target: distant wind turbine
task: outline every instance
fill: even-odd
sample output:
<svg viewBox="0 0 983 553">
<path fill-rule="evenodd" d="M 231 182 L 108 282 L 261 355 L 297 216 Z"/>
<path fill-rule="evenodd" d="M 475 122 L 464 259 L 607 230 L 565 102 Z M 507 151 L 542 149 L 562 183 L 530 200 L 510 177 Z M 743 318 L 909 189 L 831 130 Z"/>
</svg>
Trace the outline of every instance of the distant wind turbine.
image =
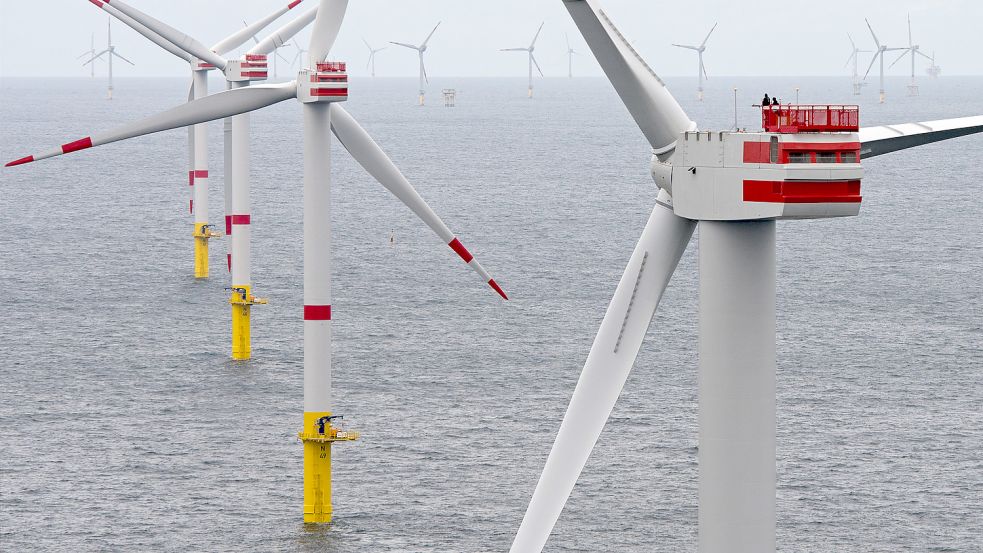
<svg viewBox="0 0 983 553">
<path fill-rule="evenodd" d="M 107 44 L 107 49 L 95 55 L 82 65 L 89 64 L 105 55 L 107 56 L 108 66 L 108 90 L 107 99 L 113 100 L 113 56 L 117 57 L 131 65 L 135 64 L 116 52 L 115 47 L 112 42 L 111 31 L 111 20 L 107 22 L 108 35 Z"/>
<path fill-rule="evenodd" d="M 92 33 L 91 38 L 90 49 L 84 52 L 75 59 L 89 58 L 91 59 L 96 56 L 96 52 L 94 48 L 94 33 Z M 95 74 L 94 71 L 95 63 L 90 66 L 90 77 L 94 78 Z"/>
<path fill-rule="evenodd" d="M 877 49 L 865 74 L 863 79 L 865 80 L 874 64 L 880 58 L 880 78 L 879 103 L 884 103 L 885 99 L 884 80 L 884 52 L 902 50 L 905 48 L 890 48 L 885 45 L 882 45 L 873 30 L 868 20 L 865 17 L 865 21 L 870 31 L 876 45 Z"/>
<path fill-rule="evenodd" d="M 542 77 L 543 73 L 534 56 L 535 44 L 542 29 L 545 22 L 542 22 L 532 41 L 528 47 L 512 48 L 502 49 L 499 51 L 523 51 L 528 53 L 528 75 L 529 79 L 528 88 L 528 97 L 533 99 L 533 68 L 534 64 Z"/>
<path fill-rule="evenodd" d="M 410 44 L 390 41 L 390 43 L 412 49 L 417 51 L 419 56 L 419 105 L 423 107 L 425 100 L 425 84 L 429 82 L 424 63 L 424 54 L 427 50 L 429 41 L 441 23 L 438 23 L 424 41 L 418 46 Z"/>
<path fill-rule="evenodd" d="M 579 55 L 579 53 L 572 49 L 569 42 L 569 38 L 567 34 L 565 34 L 567 48 L 568 62 L 568 78 L 573 78 L 572 69 L 572 63 L 574 55 Z"/>
<path fill-rule="evenodd" d="M 297 49 L 297 53 L 291 62 L 291 67 L 293 67 L 299 60 L 300 64 L 298 67 L 298 71 L 303 67 L 307 67 L 308 64 L 304 61 L 304 54 L 309 53 L 307 50 L 295 44 L 295 48 Z"/>
<path fill-rule="evenodd" d="M 920 46 L 913 43 L 911 29 L 910 13 L 908 16 L 908 30 L 909 44 L 907 48 L 903 48 L 904 51 L 901 54 L 888 68 L 892 67 L 905 56 L 910 54 L 911 60 L 911 80 L 908 86 L 908 96 L 918 96 L 918 86 L 915 81 L 915 67 L 916 55 L 920 55 L 925 58 L 934 63 L 933 58 L 928 56 L 920 51 Z"/>
<path fill-rule="evenodd" d="M 371 70 L 371 76 L 374 77 L 376 76 L 375 67 L 375 58 L 377 53 L 388 48 L 389 47 L 385 47 L 377 49 L 372 48 L 370 44 L 363 38 L 363 42 L 366 46 L 370 53 L 368 62 L 366 68 Z"/>
<path fill-rule="evenodd" d="M 848 32 L 848 39 L 850 40 L 852 47 L 852 51 L 845 65 L 849 65 L 852 61 L 853 95 L 860 95 L 861 89 L 866 83 L 860 80 L 858 71 L 859 57 L 859 53 L 868 53 L 872 51 L 859 49 Z"/>
<path fill-rule="evenodd" d="M 703 54 L 706 49 L 707 42 L 710 36 L 717 26 L 716 22 L 699 46 L 684 45 L 678 44 L 673 44 L 673 46 L 693 50 L 697 52 L 699 61 L 698 78 L 698 100 L 703 102 L 704 96 L 703 84 L 704 78 L 709 79 L 703 59 Z"/>
</svg>

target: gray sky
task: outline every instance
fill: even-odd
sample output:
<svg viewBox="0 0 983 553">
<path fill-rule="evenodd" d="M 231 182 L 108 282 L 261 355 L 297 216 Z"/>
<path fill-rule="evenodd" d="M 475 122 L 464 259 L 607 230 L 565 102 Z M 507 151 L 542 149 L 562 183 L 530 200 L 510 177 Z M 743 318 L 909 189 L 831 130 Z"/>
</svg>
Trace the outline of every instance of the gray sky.
<svg viewBox="0 0 983 553">
<path fill-rule="evenodd" d="M 983 0 L 827 0 L 820 2 L 757 0 L 602 0 L 602 5 L 655 70 L 665 76 L 696 74 L 696 53 L 669 46 L 673 43 L 699 44 L 715 21 L 720 24 L 709 42 L 705 60 L 709 76 L 820 75 L 848 74 L 843 66 L 851 49 L 845 33 L 850 32 L 861 48 L 872 49 L 873 42 L 862 18 L 869 17 L 880 39 L 891 47 L 907 45 L 906 13 L 911 12 L 914 39 L 928 55 L 934 50 L 945 75 L 983 75 Z M 443 22 L 431 42 L 426 65 L 431 76 L 524 76 L 527 68 L 523 53 L 497 51 L 501 48 L 527 46 L 541 21 L 546 23 L 537 46 L 537 58 L 547 76 L 566 76 L 565 33 L 569 34 L 573 48 L 588 55 L 576 58 L 574 73 L 585 76 L 601 74 L 560 0 L 351 0 L 343 29 L 331 57 L 349 61 L 351 75 L 365 74 L 367 55 L 362 36 L 376 47 L 390 41 L 421 42 L 439 19 Z M 92 32 L 96 33 L 96 50 L 105 48 L 107 15 L 86 0 L 0 0 L 0 76 L 87 76 L 76 57 L 88 48 Z M 242 18 L 253 22 L 288 0 L 128 0 L 134 6 L 211 45 L 242 26 Z M 136 68 L 117 63 L 117 76 L 186 76 L 187 66 L 120 23 L 114 22 L 114 42 L 119 52 L 137 64 Z M 381 76 L 416 76 L 415 52 L 393 46 L 377 55 L 377 73 Z M 906 75 L 911 65 L 903 61 L 888 71 L 889 75 Z M 304 0 L 295 13 L 316 4 L 317 0 Z M 286 22 L 292 13 L 271 25 L 270 31 Z M 924 76 L 924 60 L 918 60 L 917 73 Z M 295 52 L 288 47 L 286 57 L 292 59 Z M 305 45 L 310 34 L 300 34 Z M 281 65 L 281 77 L 289 72 Z"/>
</svg>

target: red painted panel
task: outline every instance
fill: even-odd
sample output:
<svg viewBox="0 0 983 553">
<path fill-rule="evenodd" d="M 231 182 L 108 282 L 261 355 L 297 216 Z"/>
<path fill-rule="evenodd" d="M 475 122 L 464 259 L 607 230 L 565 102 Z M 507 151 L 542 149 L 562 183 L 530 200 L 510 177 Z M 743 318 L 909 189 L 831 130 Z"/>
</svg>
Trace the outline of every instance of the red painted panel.
<svg viewBox="0 0 983 553">
<path fill-rule="evenodd" d="M 835 151 L 860 150 L 860 142 L 830 143 L 812 143 L 784 142 L 779 145 L 780 151 L 800 151 L 804 150 L 811 151 Z"/>
<path fill-rule="evenodd" d="M 92 147 L 92 142 L 90 137 L 86 137 L 79 140 L 62 145 L 62 149 L 65 154 L 80 150 L 85 149 Z"/>
<path fill-rule="evenodd" d="M 231 223 L 234 225 L 250 225 L 250 214 L 241 214 L 239 215 L 231 215 Z"/>
<path fill-rule="evenodd" d="M 766 142 L 744 142 L 744 156 L 743 161 L 746 163 L 770 163 L 770 143 Z"/>
<path fill-rule="evenodd" d="M 459 240 L 455 237 L 448 245 L 466 262 L 464 263 L 469 263 L 473 258 L 472 254 L 467 250 Z"/>
<path fill-rule="evenodd" d="M 197 179 L 207 179 L 209 176 L 209 172 L 206 170 L 198 170 L 194 171 L 194 177 Z"/>
<path fill-rule="evenodd" d="M 792 203 L 861 203 L 860 180 L 839 181 L 771 181 L 745 180 L 743 184 L 743 200 L 747 202 Z"/>
<path fill-rule="evenodd" d="M 304 320 L 331 320 L 331 305 L 304 305 Z"/>
<path fill-rule="evenodd" d="M 340 89 L 328 89 L 312 88 L 311 91 L 311 95 L 315 97 L 333 97 L 348 96 L 348 88 Z"/>
</svg>

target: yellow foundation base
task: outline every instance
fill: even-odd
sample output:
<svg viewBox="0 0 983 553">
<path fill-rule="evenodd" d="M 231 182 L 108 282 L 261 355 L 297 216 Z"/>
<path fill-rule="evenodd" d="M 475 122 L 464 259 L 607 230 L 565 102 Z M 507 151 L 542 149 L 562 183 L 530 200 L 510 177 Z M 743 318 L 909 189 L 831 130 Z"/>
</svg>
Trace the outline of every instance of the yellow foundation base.
<svg viewBox="0 0 983 553">
<path fill-rule="evenodd" d="M 208 241 L 212 238 L 221 237 L 220 233 L 213 232 L 210 225 L 206 223 L 195 223 L 193 235 L 195 239 L 195 278 L 208 278 L 209 272 Z"/>
<path fill-rule="evenodd" d="M 251 349 L 250 318 L 252 305 L 269 303 L 266 299 L 254 297 L 251 293 L 251 287 L 244 285 L 234 285 L 229 302 L 232 306 L 232 358 L 236 360 L 246 360 L 251 358 Z"/>
<path fill-rule="evenodd" d="M 333 442 L 357 440 L 359 436 L 357 432 L 340 431 L 332 426 L 326 418 L 331 416 L 329 412 L 304 412 L 304 429 L 297 435 L 303 443 L 304 451 L 304 502 L 303 515 L 305 523 L 329 523 L 332 519 L 331 490 L 331 446 Z"/>
</svg>

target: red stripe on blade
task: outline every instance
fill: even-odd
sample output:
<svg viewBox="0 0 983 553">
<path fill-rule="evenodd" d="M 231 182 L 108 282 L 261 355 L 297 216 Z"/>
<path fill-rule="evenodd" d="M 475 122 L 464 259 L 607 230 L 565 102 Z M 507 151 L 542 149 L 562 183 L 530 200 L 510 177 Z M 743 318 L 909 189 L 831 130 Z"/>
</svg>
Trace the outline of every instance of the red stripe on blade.
<svg viewBox="0 0 983 553">
<path fill-rule="evenodd" d="M 304 320 L 331 320 L 331 305 L 304 305 Z"/>
<path fill-rule="evenodd" d="M 194 213 L 193 208 L 193 199 L 191 200 L 189 200 L 189 213 L 192 214 Z"/>
<path fill-rule="evenodd" d="M 473 258 L 472 254 L 463 246 L 456 236 L 448 245 L 452 249 L 468 264 Z"/>
<path fill-rule="evenodd" d="M 495 281 L 494 279 L 489 279 L 488 283 L 500 296 L 506 300 L 509 299 L 505 293 Z"/>
<path fill-rule="evenodd" d="M 79 140 L 62 145 L 62 149 L 65 154 L 80 150 L 85 149 L 92 147 L 92 142 L 90 137 L 86 137 Z"/>
<path fill-rule="evenodd" d="M 196 173 L 192 170 L 188 172 L 188 178 L 189 186 L 194 186 L 194 173 Z"/>
<path fill-rule="evenodd" d="M 302 2 L 302 0 L 295 0 L 289 4 L 288 5 L 288 9 L 292 9 Z"/>
<path fill-rule="evenodd" d="M 33 155 L 29 156 L 13 161 L 6 164 L 5 167 L 10 167 L 28 163 L 35 161 Z"/>
<path fill-rule="evenodd" d="M 234 225 L 250 225 L 250 217 L 249 213 L 244 215 L 231 215 L 231 223 Z"/>
<path fill-rule="evenodd" d="M 231 260 L 232 256 L 230 252 L 228 255 L 227 253 L 228 271 L 231 272 Z"/>
<path fill-rule="evenodd" d="M 104 2 L 103 2 L 99 0 L 88 0 L 95 5 L 100 8 L 102 8 Z"/>
</svg>

